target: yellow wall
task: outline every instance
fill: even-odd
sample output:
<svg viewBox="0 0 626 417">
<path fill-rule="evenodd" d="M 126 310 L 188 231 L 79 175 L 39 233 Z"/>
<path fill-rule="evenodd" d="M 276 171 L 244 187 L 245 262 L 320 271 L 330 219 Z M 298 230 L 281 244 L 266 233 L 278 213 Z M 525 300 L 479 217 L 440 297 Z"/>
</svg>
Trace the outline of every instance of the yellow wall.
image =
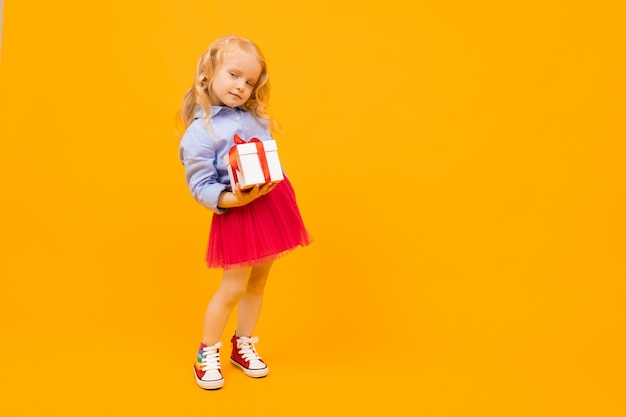
<svg viewBox="0 0 626 417">
<path fill-rule="evenodd" d="M 126 411 L 139 415 L 197 415 L 198 410 L 229 409 L 245 394 L 256 402 L 259 415 L 301 415 L 294 407 L 303 406 L 314 415 L 403 409 L 430 416 L 623 415 L 625 381 L 625 178 L 624 161 L 626 70 L 624 10 L 617 2 L 532 1 L 528 2 L 474 1 L 261 1 L 4 1 L 0 90 L 2 216 L 0 313 L 2 318 L 0 415 L 109 415 Z M 190 367 L 199 338 L 204 307 L 219 280 L 219 272 L 206 270 L 202 260 L 211 216 L 190 198 L 178 159 L 173 119 L 200 54 L 215 37 L 233 32 L 256 40 L 268 58 L 273 86 L 271 110 L 288 132 L 278 137 L 281 159 L 296 188 L 300 206 L 315 243 L 276 263 L 258 333 L 274 373 L 256 389 L 230 372 L 223 393 L 204 393 L 193 386 Z"/>
</svg>

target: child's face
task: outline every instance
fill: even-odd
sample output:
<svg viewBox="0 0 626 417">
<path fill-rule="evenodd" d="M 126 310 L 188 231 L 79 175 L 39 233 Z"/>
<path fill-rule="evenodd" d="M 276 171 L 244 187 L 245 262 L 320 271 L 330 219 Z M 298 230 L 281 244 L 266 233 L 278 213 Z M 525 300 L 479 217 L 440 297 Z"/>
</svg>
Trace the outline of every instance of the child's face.
<svg viewBox="0 0 626 417">
<path fill-rule="evenodd" d="M 251 96 L 255 86 L 261 75 L 262 68 L 257 58 L 245 52 L 233 52 L 226 55 L 212 83 L 210 99 L 212 105 L 233 107 L 242 106 Z"/>
</svg>

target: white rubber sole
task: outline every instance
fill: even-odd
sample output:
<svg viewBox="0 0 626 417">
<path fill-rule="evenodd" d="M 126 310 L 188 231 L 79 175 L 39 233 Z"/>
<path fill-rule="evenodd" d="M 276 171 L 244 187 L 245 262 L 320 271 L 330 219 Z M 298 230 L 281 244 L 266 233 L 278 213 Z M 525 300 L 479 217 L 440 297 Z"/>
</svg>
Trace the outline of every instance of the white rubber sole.
<svg viewBox="0 0 626 417">
<path fill-rule="evenodd" d="M 254 378 L 261 378 L 267 376 L 269 372 L 269 367 L 263 368 L 264 369 L 253 370 L 247 369 L 231 358 L 231 364 L 236 367 L 243 371 L 247 376 Z"/>
<path fill-rule="evenodd" d="M 199 379 L 196 373 L 194 368 L 193 372 L 196 380 L 196 382 L 200 388 L 207 390 L 216 390 L 222 388 L 224 385 L 224 380 L 223 378 L 219 380 L 210 381 L 206 381 Z"/>
</svg>

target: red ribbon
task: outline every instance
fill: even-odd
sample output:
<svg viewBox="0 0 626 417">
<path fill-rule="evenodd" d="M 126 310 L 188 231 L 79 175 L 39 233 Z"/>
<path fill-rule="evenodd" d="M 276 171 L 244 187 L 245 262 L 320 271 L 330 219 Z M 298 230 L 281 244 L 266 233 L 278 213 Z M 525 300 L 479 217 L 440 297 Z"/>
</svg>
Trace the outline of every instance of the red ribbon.
<svg viewBox="0 0 626 417">
<path fill-rule="evenodd" d="M 229 160 L 231 167 L 235 184 L 239 183 L 237 173 L 239 169 L 237 154 L 237 145 L 242 144 L 246 144 L 247 142 L 240 137 L 236 133 L 234 136 L 235 147 L 234 145 L 229 151 Z M 255 143 L 257 149 L 257 153 L 261 166 L 264 175 L 264 179 L 266 183 L 270 182 L 271 177 L 270 176 L 269 169 L 263 144 L 263 142 L 257 138 L 251 138 L 248 143 Z"/>
</svg>

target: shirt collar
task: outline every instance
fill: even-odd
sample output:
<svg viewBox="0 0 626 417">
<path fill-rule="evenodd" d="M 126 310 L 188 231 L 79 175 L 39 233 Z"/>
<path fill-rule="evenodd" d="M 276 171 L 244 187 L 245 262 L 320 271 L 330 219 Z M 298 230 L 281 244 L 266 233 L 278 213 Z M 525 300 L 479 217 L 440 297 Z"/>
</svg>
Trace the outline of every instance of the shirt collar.
<svg viewBox="0 0 626 417">
<path fill-rule="evenodd" d="M 247 111 L 245 108 L 241 107 L 232 108 L 227 106 L 212 106 L 212 109 L 211 118 L 213 118 L 219 113 L 222 111 L 226 111 L 228 109 L 233 110 L 237 109 L 235 110 Z M 194 117 L 196 119 L 201 118 L 204 111 L 204 108 L 200 107 L 197 111 Z"/>
</svg>

